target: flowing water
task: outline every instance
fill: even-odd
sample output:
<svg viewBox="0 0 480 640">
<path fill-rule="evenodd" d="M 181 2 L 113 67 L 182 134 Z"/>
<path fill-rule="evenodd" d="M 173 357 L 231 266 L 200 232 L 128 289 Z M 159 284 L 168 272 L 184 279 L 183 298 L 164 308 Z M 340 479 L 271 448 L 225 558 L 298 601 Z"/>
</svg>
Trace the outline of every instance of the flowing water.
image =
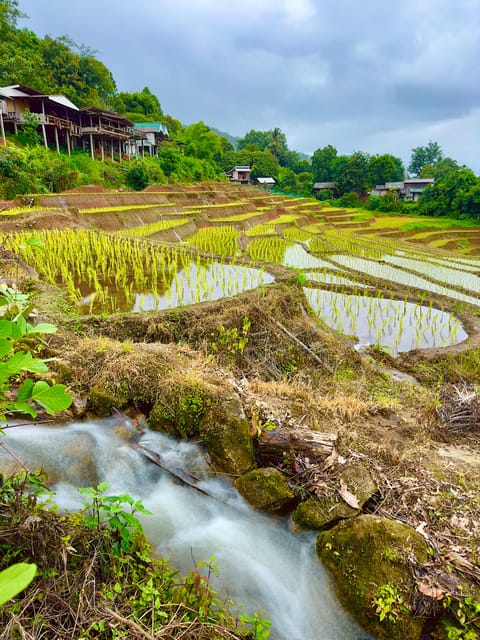
<svg viewBox="0 0 480 640">
<path fill-rule="evenodd" d="M 173 564 L 185 571 L 192 570 L 200 560 L 208 563 L 213 556 L 221 574 L 214 586 L 218 592 L 244 606 L 244 612 L 250 615 L 256 611 L 261 616 L 272 620 L 271 640 L 367 640 L 371 637 L 347 616 L 336 600 L 328 574 L 315 556 L 315 534 L 294 534 L 289 530 L 287 521 L 265 516 L 249 507 L 230 484 L 208 474 L 208 466 L 200 449 L 194 445 L 173 440 L 157 433 L 147 432 L 140 439 L 139 445 L 158 452 L 169 468 L 183 469 L 201 478 L 200 486 L 211 495 L 205 495 L 174 480 L 172 476 L 145 459 L 132 440 L 128 441 L 128 425 L 120 426 L 117 418 L 104 421 L 77 423 L 64 427 L 16 427 L 7 430 L 6 444 L 32 470 L 42 466 L 55 482 L 56 500 L 62 508 L 75 509 L 81 505 L 77 487 L 108 481 L 111 494 L 127 492 L 140 499 L 153 514 L 142 518 L 145 531 L 153 547 L 160 556 L 168 556 Z M 11 459 L 0 449 L 0 469 L 8 468 Z"/>
</svg>

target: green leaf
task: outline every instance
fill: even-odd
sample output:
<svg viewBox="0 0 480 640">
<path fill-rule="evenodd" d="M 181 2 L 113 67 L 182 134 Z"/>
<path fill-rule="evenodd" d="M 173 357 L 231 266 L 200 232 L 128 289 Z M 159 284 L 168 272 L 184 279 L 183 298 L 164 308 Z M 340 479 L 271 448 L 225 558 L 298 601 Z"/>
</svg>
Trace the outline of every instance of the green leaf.
<svg viewBox="0 0 480 640">
<path fill-rule="evenodd" d="M 22 315 L 19 315 L 16 319 L 16 323 L 21 336 L 25 335 L 27 332 L 27 323 L 25 319 Z"/>
<path fill-rule="evenodd" d="M 11 337 L 12 333 L 12 327 L 13 325 L 11 321 L 7 320 L 0 320 L 0 339 L 3 339 Z"/>
<path fill-rule="evenodd" d="M 35 408 L 31 405 L 26 402 L 18 401 L 12 403 L 9 408 L 9 411 L 17 411 L 29 415 L 34 419 L 38 414 Z"/>
<path fill-rule="evenodd" d="M 31 398 L 33 386 L 34 382 L 30 379 L 26 379 L 19 388 L 17 396 L 17 402 L 24 402 Z"/>
<path fill-rule="evenodd" d="M 44 334 L 52 334 L 58 331 L 55 325 L 47 323 L 39 323 L 39 324 L 29 327 L 27 333 Z"/>
<path fill-rule="evenodd" d="M 53 415 L 66 409 L 72 404 L 72 398 L 70 394 L 66 393 L 65 389 L 66 389 L 65 385 L 57 384 L 50 386 L 44 381 L 35 382 L 32 392 L 32 399 L 46 410 L 49 415 Z"/>
<path fill-rule="evenodd" d="M 99 484 L 98 483 L 97 490 L 99 492 L 104 492 L 108 489 L 109 485 L 109 483 L 107 482 L 103 482 Z"/>
<path fill-rule="evenodd" d="M 14 597 L 28 586 L 35 576 L 37 569 L 36 564 L 21 563 L 17 563 L 0 572 L 0 606 Z"/>
<path fill-rule="evenodd" d="M 3 358 L 9 354 L 12 350 L 13 345 L 11 341 L 7 339 L 0 339 L 0 358 Z"/>
</svg>

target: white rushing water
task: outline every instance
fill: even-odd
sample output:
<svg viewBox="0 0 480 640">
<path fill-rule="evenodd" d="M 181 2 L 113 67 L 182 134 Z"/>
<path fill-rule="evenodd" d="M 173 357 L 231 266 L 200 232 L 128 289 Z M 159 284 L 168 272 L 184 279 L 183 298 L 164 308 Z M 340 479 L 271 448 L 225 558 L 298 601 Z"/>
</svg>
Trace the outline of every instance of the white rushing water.
<svg viewBox="0 0 480 640">
<path fill-rule="evenodd" d="M 221 574 L 213 585 L 222 597 L 227 597 L 244 606 L 244 613 L 250 615 L 254 612 L 272 621 L 271 640 L 367 640 L 370 636 L 356 625 L 344 612 L 336 599 L 329 576 L 315 555 L 315 534 L 292 534 L 286 521 L 263 515 L 249 507 L 229 483 L 210 476 L 201 450 L 194 445 L 176 441 L 156 433 L 148 432 L 141 437 L 141 445 L 161 453 L 163 461 L 171 467 L 185 470 L 202 478 L 200 486 L 209 492 L 208 496 L 175 481 L 173 477 L 145 459 L 138 450 L 118 434 L 118 418 L 103 421 L 78 423 L 63 427 L 15 427 L 7 431 L 6 444 L 32 470 L 41 466 L 55 479 L 56 500 L 62 508 L 77 509 L 82 498 L 77 491 L 78 487 L 105 481 L 109 483 L 108 493 L 115 494 L 127 492 L 140 499 L 153 515 L 141 517 L 145 531 L 155 551 L 161 556 L 168 556 L 174 565 L 185 571 L 191 570 L 201 561 L 208 563 L 213 558 Z M 11 461 L 0 449 L 0 470 L 7 468 Z"/>
</svg>

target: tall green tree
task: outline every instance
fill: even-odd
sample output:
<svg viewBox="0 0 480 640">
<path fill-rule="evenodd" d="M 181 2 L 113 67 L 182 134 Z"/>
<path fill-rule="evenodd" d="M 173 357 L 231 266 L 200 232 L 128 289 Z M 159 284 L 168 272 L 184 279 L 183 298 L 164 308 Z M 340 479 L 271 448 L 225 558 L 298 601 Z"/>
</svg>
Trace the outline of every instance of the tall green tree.
<svg viewBox="0 0 480 640">
<path fill-rule="evenodd" d="M 144 87 L 141 92 L 121 92 L 115 95 L 111 100 L 112 107 L 118 112 L 124 115 L 133 121 L 139 122 L 146 121 L 161 121 L 163 117 L 163 112 L 158 97 L 153 94 L 148 87 Z"/>
<path fill-rule="evenodd" d="M 473 217 L 480 217 L 480 211 L 477 205 L 477 191 L 480 181 L 471 170 L 463 168 L 457 171 L 451 171 L 435 180 L 433 186 L 424 190 L 419 201 L 419 207 L 422 213 L 435 216 L 460 217 L 464 216 Z"/>
<path fill-rule="evenodd" d="M 239 151 L 245 148 L 249 145 L 254 145 L 258 150 L 263 151 L 267 148 L 270 143 L 270 135 L 268 131 L 258 131 L 253 129 L 246 133 L 244 137 L 238 139 L 237 150 Z"/>
<path fill-rule="evenodd" d="M 348 193 L 354 192 L 359 195 L 365 195 L 369 185 L 368 169 L 369 165 L 369 155 L 361 151 L 357 151 L 343 160 L 341 155 L 335 164 L 335 169 L 334 173 L 337 184 L 337 189 L 341 195 Z"/>
<path fill-rule="evenodd" d="M 368 165 L 368 170 L 369 186 L 373 186 L 383 184 L 386 182 L 402 181 L 405 177 L 405 171 L 401 159 L 388 154 L 371 156 Z"/>
<path fill-rule="evenodd" d="M 269 138 L 268 149 L 276 159 L 279 164 L 284 165 L 285 155 L 288 150 L 287 141 L 285 134 L 278 128 L 274 128 L 273 130 L 269 132 Z"/>
<path fill-rule="evenodd" d="M 264 151 L 255 151 L 252 155 L 251 175 L 253 179 L 260 177 L 272 177 L 277 179 L 280 166 L 276 159 L 268 149 Z"/>
<path fill-rule="evenodd" d="M 326 147 L 317 149 L 313 154 L 311 162 L 314 179 L 315 182 L 327 182 L 335 180 L 335 166 L 337 159 L 337 149 L 331 145 L 327 145 Z"/>
<path fill-rule="evenodd" d="M 436 165 L 443 157 L 443 153 L 440 145 L 436 142 L 429 141 L 427 146 L 413 148 L 410 162 L 407 169 L 409 173 L 419 177 L 422 170 L 425 165 Z"/>
<path fill-rule="evenodd" d="M 448 157 L 446 157 L 439 160 L 436 164 L 432 165 L 430 164 L 424 165 L 420 173 L 420 177 L 425 178 L 434 178 L 436 179 L 444 176 L 451 171 L 456 171 L 461 168 L 456 161 Z"/>
</svg>

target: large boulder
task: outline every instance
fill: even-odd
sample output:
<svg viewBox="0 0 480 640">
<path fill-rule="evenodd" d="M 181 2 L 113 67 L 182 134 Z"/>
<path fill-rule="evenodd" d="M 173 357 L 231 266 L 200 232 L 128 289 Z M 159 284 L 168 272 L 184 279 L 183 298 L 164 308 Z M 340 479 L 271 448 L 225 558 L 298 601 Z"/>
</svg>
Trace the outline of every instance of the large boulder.
<svg viewBox="0 0 480 640">
<path fill-rule="evenodd" d="M 295 499 L 295 496 L 289 487 L 286 477 L 278 470 L 274 468 L 261 468 L 249 472 L 236 479 L 234 483 L 236 488 L 249 504 L 258 509 L 268 512 L 281 512 L 290 506 Z"/>
<path fill-rule="evenodd" d="M 358 515 L 361 508 L 378 490 L 377 486 L 366 466 L 361 463 L 352 464 L 345 468 L 334 483 L 322 494 L 311 497 L 300 503 L 292 514 L 292 519 L 296 526 L 302 529 L 314 529 L 325 530 L 330 528 L 343 519 L 354 517 Z M 344 499 L 350 497 L 350 504 Z"/>
<path fill-rule="evenodd" d="M 362 515 L 355 518 L 344 520 L 331 529 L 320 534 L 317 539 L 317 553 L 333 575 L 340 600 L 356 619 L 379 640 L 421 640 L 423 620 L 414 616 L 414 599 L 416 587 L 412 572 L 412 563 L 426 563 L 428 558 L 428 549 L 425 539 L 412 528 L 400 522 L 372 515 Z"/>
</svg>

